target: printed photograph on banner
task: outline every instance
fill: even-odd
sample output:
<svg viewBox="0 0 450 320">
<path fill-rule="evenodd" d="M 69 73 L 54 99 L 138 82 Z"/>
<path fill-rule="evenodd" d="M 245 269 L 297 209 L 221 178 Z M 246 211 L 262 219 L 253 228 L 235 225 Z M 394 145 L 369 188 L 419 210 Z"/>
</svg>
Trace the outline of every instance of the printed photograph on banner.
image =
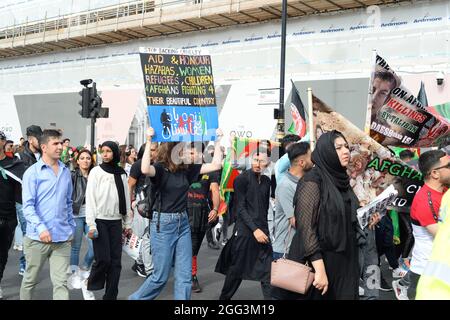
<svg viewBox="0 0 450 320">
<path fill-rule="evenodd" d="M 185 141 L 215 141 L 215 133 L 218 126 L 218 116 L 211 59 L 210 55 L 194 55 L 199 52 L 170 49 L 150 48 L 146 50 L 141 49 L 140 55 L 150 124 L 155 130 L 154 142 Z"/>
<path fill-rule="evenodd" d="M 333 130 L 338 130 L 345 136 L 349 144 L 351 155 L 351 159 L 348 168 L 348 174 L 350 177 L 350 183 L 362 206 L 368 205 L 388 187 L 392 184 L 398 193 L 396 197 L 389 205 L 386 209 L 394 209 L 401 212 L 408 212 L 415 194 L 423 184 L 422 174 L 408 165 L 397 157 L 394 152 L 378 143 L 373 139 L 340 114 L 328 106 L 313 94 L 313 103 L 314 131 L 317 140 L 323 132 L 327 132 Z"/>
<path fill-rule="evenodd" d="M 381 56 L 376 55 L 374 66 L 369 86 L 367 125 L 369 126 L 370 136 L 376 141 L 385 146 L 418 147 L 438 146 L 450 136 L 450 123 L 445 118 L 438 114 L 429 112 L 416 96 L 411 93 L 402 83 L 401 79 Z"/>
</svg>

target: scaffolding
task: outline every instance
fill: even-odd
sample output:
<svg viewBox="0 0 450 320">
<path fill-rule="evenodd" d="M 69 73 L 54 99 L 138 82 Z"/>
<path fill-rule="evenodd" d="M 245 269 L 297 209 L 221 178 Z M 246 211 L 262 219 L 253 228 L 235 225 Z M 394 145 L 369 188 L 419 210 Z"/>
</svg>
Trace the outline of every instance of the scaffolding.
<svg viewBox="0 0 450 320">
<path fill-rule="evenodd" d="M 50 17 L 46 13 L 44 19 L 33 21 L 17 24 L 0 29 L 0 58 L 6 58 L 48 52 L 127 41 L 133 39 L 157 37 L 177 33 L 196 31 L 223 27 L 240 24 L 261 22 L 281 18 L 281 0 L 136 0 L 117 5 L 93 9 L 88 11 Z M 287 10 L 288 17 L 293 17 L 359 8 L 375 5 L 402 2 L 398 0 L 307 0 L 301 1 L 289 0 Z"/>
</svg>

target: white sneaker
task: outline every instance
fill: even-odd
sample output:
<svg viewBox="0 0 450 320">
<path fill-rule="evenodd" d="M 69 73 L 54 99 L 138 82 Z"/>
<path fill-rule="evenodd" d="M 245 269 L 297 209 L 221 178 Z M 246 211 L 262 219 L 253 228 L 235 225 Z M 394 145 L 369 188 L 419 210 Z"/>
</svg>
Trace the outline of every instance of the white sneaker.
<svg viewBox="0 0 450 320">
<path fill-rule="evenodd" d="M 392 271 L 392 274 L 393 278 L 402 278 L 407 274 L 407 270 L 404 269 L 400 267 L 397 268 Z"/>
<path fill-rule="evenodd" d="M 67 280 L 68 289 L 70 290 L 77 289 L 81 289 L 82 287 L 82 280 L 78 272 L 76 272 L 69 276 Z"/>
<path fill-rule="evenodd" d="M 394 291 L 395 295 L 398 300 L 409 300 L 408 296 L 407 295 L 407 287 L 400 285 L 400 283 L 398 283 L 402 280 L 396 280 L 392 282 L 392 287 Z"/>
<path fill-rule="evenodd" d="M 96 300 L 93 292 L 88 290 L 87 287 L 87 279 L 83 281 L 82 280 L 82 284 L 81 288 L 84 300 Z"/>
</svg>

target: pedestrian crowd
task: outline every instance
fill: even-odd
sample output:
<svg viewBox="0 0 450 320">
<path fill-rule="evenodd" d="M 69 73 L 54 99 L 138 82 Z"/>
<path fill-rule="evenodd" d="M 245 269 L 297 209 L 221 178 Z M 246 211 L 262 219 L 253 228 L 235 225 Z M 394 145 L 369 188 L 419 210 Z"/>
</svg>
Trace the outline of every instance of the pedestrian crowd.
<svg viewBox="0 0 450 320">
<path fill-rule="evenodd" d="M 72 147 L 70 138 L 62 138 L 61 131 L 30 125 L 17 145 L 0 130 L 0 285 L 7 262 L 10 248 L 22 251 L 18 264 L 18 272 L 21 277 L 20 300 L 38 299 L 34 293 L 43 265 L 49 263 L 54 299 L 69 300 L 69 290 L 81 289 L 85 300 L 95 300 L 95 291 L 103 291 L 103 300 L 114 300 L 118 298 L 124 242 L 134 239 L 139 243 L 132 268 L 137 275 L 144 278 L 142 284 L 129 296 L 128 300 L 152 300 L 159 296 L 173 271 L 174 280 L 173 299 L 190 301 L 191 295 L 203 291 L 197 262 L 204 254 L 200 249 L 205 236 L 209 249 L 221 251 L 214 271 L 224 275 L 223 288 L 218 295 L 220 300 L 231 300 L 243 280 L 259 281 L 264 299 L 341 300 L 378 299 L 380 291 L 393 291 L 398 300 L 450 298 L 450 261 L 446 252 L 450 231 L 447 213 L 450 208 L 450 195 L 446 194 L 450 181 L 450 159 L 443 150 L 432 150 L 421 153 L 417 166 L 424 178 L 424 185 L 416 194 L 409 211 L 397 212 L 401 237 L 394 237 L 391 211 L 379 212 L 371 216 L 368 226 L 364 228 L 358 223 L 357 210 L 361 204 L 350 184 L 348 167 L 351 162 L 351 149 L 345 137 L 338 131 L 323 132 L 312 151 L 309 144 L 295 135 L 286 135 L 278 147 L 268 140 L 260 140 L 255 148 L 243 158 L 232 147 L 227 151 L 221 146 L 222 132 L 217 130 L 215 142 L 153 142 L 154 129 L 148 128 L 145 144 L 138 148 L 106 140 L 92 152 L 84 147 Z M 281 259 L 288 259 L 309 267 L 313 274 L 312 285 L 303 293 L 271 285 L 271 271 L 273 263 Z M 240 173 L 234 178 L 233 191 L 227 190 L 227 201 L 225 206 L 221 186 L 225 153 L 229 153 L 231 166 Z M 393 282 L 389 284 L 380 267 L 384 258 L 388 264 Z M 414 155 L 406 149 L 399 156 L 407 163 Z M 80 259 L 84 241 L 85 255 Z M 231 146 L 236 137 L 230 137 Z"/>
</svg>

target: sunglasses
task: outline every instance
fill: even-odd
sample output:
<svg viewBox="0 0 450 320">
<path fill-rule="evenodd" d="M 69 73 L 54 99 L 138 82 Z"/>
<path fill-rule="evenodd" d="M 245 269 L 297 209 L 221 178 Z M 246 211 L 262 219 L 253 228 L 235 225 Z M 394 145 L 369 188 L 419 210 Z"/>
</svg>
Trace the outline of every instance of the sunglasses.
<svg viewBox="0 0 450 320">
<path fill-rule="evenodd" d="M 431 170 L 437 170 L 445 168 L 450 169 L 450 162 L 445 165 L 440 167 L 434 168 Z"/>
</svg>

